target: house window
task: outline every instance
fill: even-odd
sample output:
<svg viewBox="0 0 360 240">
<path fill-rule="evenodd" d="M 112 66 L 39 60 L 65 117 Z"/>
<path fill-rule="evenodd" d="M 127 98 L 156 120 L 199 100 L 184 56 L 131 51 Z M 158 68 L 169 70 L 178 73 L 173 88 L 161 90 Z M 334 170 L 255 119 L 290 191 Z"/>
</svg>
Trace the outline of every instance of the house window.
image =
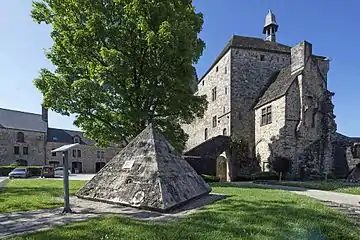
<svg viewBox="0 0 360 240">
<path fill-rule="evenodd" d="M 214 116 L 212 120 L 212 126 L 215 127 L 217 126 L 217 116 Z"/>
<path fill-rule="evenodd" d="M 242 116 L 240 111 L 238 114 L 238 121 L 239 119 L 240 121 Z"/>
<path fill-rule="evenodd" d="M 28 155 L 28 147 L 23 147 L 23 153 L 24 155 Z"/>
<path fill-rule="evenodd" d="M 261 125 L 266 125 L 271 123 L 272 121 L 271 105 L 267 107 L 262 109 L 261 112 L 262 110 L 261 121 Z"/>
<path fill-rule="evenodd" d="M 101 158 L 104 158 L 104 151 L 101 151 Z"/>
<path fill-rule="evenodd" d="M 356 144 L 358 145 L 353 146 L 352 152 L 353 158 L 360 158 L 360 145 Z"/>
<path fill-rule="evenodd" d="M 78 158 L 81 158 L 81 150 L 77 150 L 77 154 Z"/>
<path fill-rule="evenodd" d="M 226 136 L 227 134 L 227 129 L 225 127 L 223 130 L 223 135 Z"/>
<path fill-rule="evenodd" d="M 264 61 L 265 60 L 265 56 L 264 55 L 260 55 L 260 61 Z"/>
<path fill-rule="evenodd" d="M 24 141 L 24 133 L 20 132 L 18 132 L 16 138 L 17 140 L 15 141 L 23 143 Z"/>
<path fill-rule="evenodd" d="M 227 66 L 225 66 L 225 74 L 227 74 Z"/>
<path fill-rule="evenodd" d="M 14 153 L 15 155 L 19 155 L 20 151 L 19 150 L 19 146 L 14 146 Z"/>
<path fill-rule="evenodd" d="M 97 151 L 97 158 L 100 158 L 100 151 Z"/>
<path fill-rule="evenodd" d="M 216 99 L 216 88 L 215 86 L 212 90 L 212 101 L 215 101 Z"/>
<path fill-rule="evenodd" d="M 218 72 L 218 65 L 216 68 L 216 72 Z"/>
<path fill-rule="evenodd" d="M 52 156 L 56 156 L 56 152 L 52 152 Z M 55 148 L 52 148 L 52 150 L 55 150 Z"/>
<path fill-rule="evenodd" d="M 226 107 L 224 105 L 223 109 L 223 113 L 227 112 L 226 111 Z"/>
<path fill-rule="evenodd" d="M 225 89 L 225 95 L 227 95 L 228 90 L 226 86 Z"/>
<path fill-rule="evenodd" d="M 204 135 L 204 139 L 207 140 L 208 136 L 208 128 L 205 128 Z"/>
<path fill-rule="evenodd" d="M 74 143 L 80 143 L 80 138 L 77 136 L 75 136 L 73 140 L 74 140 Z"/>
<path fill-rule="evenodd" d="M 203 79 L 202 84 L 204 87 L 204 81 Z"/>
<path fill-rule="evenodd" d="M 76 152 L 77 153 L 76 149 L 73 149 L 72 154 L 72 155 L 75 159 L 76 156 Z"/>
</svg>

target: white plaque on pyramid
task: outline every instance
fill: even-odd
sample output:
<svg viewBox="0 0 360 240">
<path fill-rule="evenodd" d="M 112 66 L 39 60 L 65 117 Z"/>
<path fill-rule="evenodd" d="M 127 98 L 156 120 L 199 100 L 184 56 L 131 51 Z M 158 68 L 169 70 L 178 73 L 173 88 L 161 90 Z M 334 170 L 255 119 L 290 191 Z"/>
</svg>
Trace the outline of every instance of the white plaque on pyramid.
<svg viewBox="0 0 360 240">
<path fill-rule="evenodd" d="M 125 163 L 123 165 L 122 169 L 131 169 L 134 164 L 135 160 L 136 159 L 133 159 L 125 161 Z"/>
</svg>

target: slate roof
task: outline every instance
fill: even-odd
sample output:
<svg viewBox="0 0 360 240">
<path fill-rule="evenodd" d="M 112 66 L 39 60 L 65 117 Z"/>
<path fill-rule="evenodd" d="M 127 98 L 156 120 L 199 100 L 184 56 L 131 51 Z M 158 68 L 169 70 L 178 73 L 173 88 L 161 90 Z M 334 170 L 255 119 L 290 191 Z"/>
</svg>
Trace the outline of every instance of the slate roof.
<svg viewBox="0 0 360 240">
<path fill-rule="evenodd" d="M 42 120 L 42 115 L 33 113 L 24 112 L 13 110 L 0 108 L 0 127 L 10 129 L 14 129 L 26 131 L 44 132 L 44 134 L 47 130 L 47 124 L 46 122 Z"/>
<path fill-rule="evenodd" d="M 293 75 L 291 75 L 291 66 L 288 66 L 274 73 L 270 78 L 268 82 L 267 86 L 265 86 L 263 94 L 260 94 L 260 96 L 254 108 L 258 108 L 286 94 L 287 91 L 293 82 L 294 80 L 300 73 Z"/>
<path fill-rule="evenodd" d="M 48 128 L 48 132 L 47 137 L 48 142 L 53 142 L 70 143 L 68 144 L 74 143 L 74 142 L 73 138 L 76 136 L 80 137 L 81 141 L 80 144 L 91 145 L 95 145 L 96 143 L 96 141 L 89 139 L 84 136 L 82 132 L 78 131 L 69 130 L 52 128 Z"/>
<path fill-rule="evenodd" d="M 227 53 L 230 48 L 238 48 L 243 49 L 260 50 L 270 52 L 284 53 L 289 54 L 291 53 L 291 47 L 286 45 L 281 44 L 276 42 L 267 41 L 261 38 L 249 37 L 234 35 L 232 37 L 211 66 L 207 72 L 201 77 L 199 82 L 204 78 L 223 56 Z"/>
</svg>

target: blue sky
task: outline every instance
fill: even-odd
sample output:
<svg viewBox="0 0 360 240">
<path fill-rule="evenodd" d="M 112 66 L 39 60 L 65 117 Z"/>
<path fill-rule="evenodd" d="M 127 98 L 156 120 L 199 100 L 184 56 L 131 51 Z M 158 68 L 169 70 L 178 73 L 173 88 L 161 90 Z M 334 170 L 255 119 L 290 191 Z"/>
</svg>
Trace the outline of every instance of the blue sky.
<svg viewBox="0 0 360 240">
<path fill-rule="evenodd" d="M 330 71 L 328 77 L 329 89 L 335 92 L 334 101 L 336 118 L 339 132 L 352 136 L 360 136 L 360 113 L 359 109 L 360 103 L 359 93 L 360 87 L 360 80 L 359 76 L 360 66 L 359 58 L 360 52 L 358 44 L 360 37 L 358 12 L 360 8 L 360 1 L 356 0 L 339 1 L 313 0 L 290 1 L 286 0 L 194 0 L 197 10 L 202 12 L 206 20 L 200 36 L 206 43 L 206 49 L 197 66 L 198 75 L 201 77 L 222 49 L 233 34 L 246 36 L 263 37 L 262 30 L 266 13 L 270 7 L 276 15 L 279 26 L 277 40 L 283 44 L 294 45 L 303 40 L 307 40 L 313 44 L 313 50 L 314 54 L 326 56 L 332 59 Z M 52 44 L 49 34 L 51 30 L 49 26 L 39 25 L 33 22 L 29 15 L 31 8 L 31 0 L 9 0 L 0 2 L 0 28 L 1 32 L 0 43 L 0 108 L 7 108 L 31 112 L 40 113 L 41 96 L 37 89 L 33 86 L 32 81 L 37 75 L 40 68 L 54 68 L 44 56 L 43 49 L 49 48 Z M 72 124 L 73 118 L 65 117 L 50 111 L 50 126 L 59 128 L 76 129 Z"/>
</svg>

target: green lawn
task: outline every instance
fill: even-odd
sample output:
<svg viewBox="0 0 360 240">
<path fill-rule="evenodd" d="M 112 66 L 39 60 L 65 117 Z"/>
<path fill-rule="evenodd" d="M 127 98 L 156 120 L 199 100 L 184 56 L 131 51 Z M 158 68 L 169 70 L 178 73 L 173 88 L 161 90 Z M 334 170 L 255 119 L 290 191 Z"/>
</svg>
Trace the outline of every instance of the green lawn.
<svg viewBox="0 0 360 240">
<path fill-rule="evenodd" d="M 276 184 L 284 185 L 289 186 L 302 187 L 312 189 L 317 189 L 322 190 L 339 192 L 353 194 L 360 195 L 360 186 L 359 184 L 347 183 L 344 182 L 339 180 L 330 180 L 326 181 L 315 181 L 301 182 L 297 182 L 293 181 L 289 182 L 284 181 L 280 183 L 276 182 Z"/>
<path fill-rule="evenodd" d="M 55 201 L 54 197 L 63 197 L 63 180 L 47 180 L 43 179 L 35 180 L 29 180 L 17 179 L 15 180 L 11 180 L 7 183 L 5 188 L 0 192 L 0 212 L 7 212 L 22 211 L 39 209 L 46 208 L 54 208 L 58 207 L 63 206 L 63 204 Z M 84 185 L 85 181 L 70 181 L 70 193 L 73 193 L 80 189 Z"/>
<path fill-rule="evenodd" d="M 256 239 L 332 239 L 336 240 L 359 239 L 360 230 L 354 226 L 354 222 L 342 213 L 327 207 L 309 198 L 277 190 L 214 184 L 213 192 L 228 194 L 228 197 L 213 204 L 186 218 L 169 223 L 159 223 L 134 220 L 117 216 L 105 217 L 90 220 L 86 222 L 72 224 L 56 228 L 51 230 L 13 239 L 45 239 L 62 239 L 113 240 L 124 239 L 129 240 L 134 239 L 138 240 L 173 239 L 202 239 L 206 240 L 237 239 L 251 240 Z M 319 238 L 322 234 L 326 238 Z"/>
</svg>

